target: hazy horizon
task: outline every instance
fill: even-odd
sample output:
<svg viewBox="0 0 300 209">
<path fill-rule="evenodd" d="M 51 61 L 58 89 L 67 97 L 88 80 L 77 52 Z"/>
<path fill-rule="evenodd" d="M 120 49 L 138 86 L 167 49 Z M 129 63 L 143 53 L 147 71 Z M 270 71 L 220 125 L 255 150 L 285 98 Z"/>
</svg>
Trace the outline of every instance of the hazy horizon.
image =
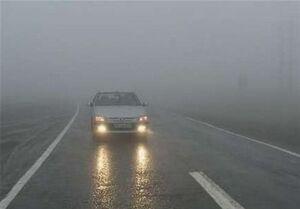
<svg viewBox="0 0 300 209">
<path fill-rule="evenodd" d="M 238 99 L 253 101 L 265 100 L 271 102 L 281 97 L 285 100 L 286 92 L 296 101 L 299 94 L 299 85 L 300 2 L 138 2 L 2 2 L 2 48 L 1 83 L 2 103 L 36 102 L 58 100 L 84 101 L 100 90 L 134 90 L 151 102 L 158 103 L 219 103 Z"/>
</svg>

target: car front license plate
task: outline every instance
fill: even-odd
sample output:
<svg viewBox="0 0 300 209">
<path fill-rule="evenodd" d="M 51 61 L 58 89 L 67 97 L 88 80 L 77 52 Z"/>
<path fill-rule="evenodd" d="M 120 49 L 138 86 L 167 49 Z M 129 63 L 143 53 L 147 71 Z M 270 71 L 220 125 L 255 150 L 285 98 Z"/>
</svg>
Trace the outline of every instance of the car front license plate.
<svg viewBox="0 0 300 209">
<path fill-rule="evenodd" d="M 117 123 L 113 125 L 115 127 L 113 128 L 122 129 L 128 129 L 132 128 L 132 125 L 129 123 Z"/>
</svg>

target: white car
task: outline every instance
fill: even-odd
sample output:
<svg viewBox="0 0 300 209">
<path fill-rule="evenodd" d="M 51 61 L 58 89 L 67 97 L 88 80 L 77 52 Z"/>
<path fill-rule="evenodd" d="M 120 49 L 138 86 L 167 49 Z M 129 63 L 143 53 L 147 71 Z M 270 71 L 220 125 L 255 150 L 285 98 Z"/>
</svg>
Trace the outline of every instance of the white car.
<svg viewBox="0 0 300 209">
<path fill-rule="evenodd" d="M 148 129 L 149 119 L 146 113 L 145 108 L 146 104 L 141 102 L 138 98 L 135 93 L 131 92 L 98 92 L 89 104 L 91 107 L 91 126 L 94 136 L 103 136 L 107 135 L 111 133 L 136 133 L 141 136 L 146 136 Z"/>
</svg>

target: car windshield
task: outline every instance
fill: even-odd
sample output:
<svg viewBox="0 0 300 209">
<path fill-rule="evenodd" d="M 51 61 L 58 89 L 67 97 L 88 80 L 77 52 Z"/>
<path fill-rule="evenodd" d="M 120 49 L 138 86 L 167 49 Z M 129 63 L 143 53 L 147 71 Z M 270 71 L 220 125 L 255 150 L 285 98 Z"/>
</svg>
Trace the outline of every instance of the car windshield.
<svg viewBox="0 0 300 209">
<path fill-rule="evenodd" d="M 137 106 L 141 105 L 140 101 L 134 93 L 123 93 L 118 92 L 114 93 L 101 93 L 97 95 L 94 102 L 95 106 Z"/>
</svg>

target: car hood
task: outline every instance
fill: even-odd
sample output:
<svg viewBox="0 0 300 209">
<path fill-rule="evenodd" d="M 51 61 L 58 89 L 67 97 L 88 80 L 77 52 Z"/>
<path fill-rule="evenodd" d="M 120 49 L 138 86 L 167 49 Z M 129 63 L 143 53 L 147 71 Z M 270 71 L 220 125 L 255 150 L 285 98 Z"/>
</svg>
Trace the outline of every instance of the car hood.
<svg viewBox="0 0 300 209">
<path fill-rule="evenodd" d="M 146 114 L 145 108 L 142 106 L 95 106 L 94 109 L 94 114 L 97 115 L 110 118 L 111 117 L 119 117 L 117 118 L 126 117 L 138 117 Z"/>
</svg>

